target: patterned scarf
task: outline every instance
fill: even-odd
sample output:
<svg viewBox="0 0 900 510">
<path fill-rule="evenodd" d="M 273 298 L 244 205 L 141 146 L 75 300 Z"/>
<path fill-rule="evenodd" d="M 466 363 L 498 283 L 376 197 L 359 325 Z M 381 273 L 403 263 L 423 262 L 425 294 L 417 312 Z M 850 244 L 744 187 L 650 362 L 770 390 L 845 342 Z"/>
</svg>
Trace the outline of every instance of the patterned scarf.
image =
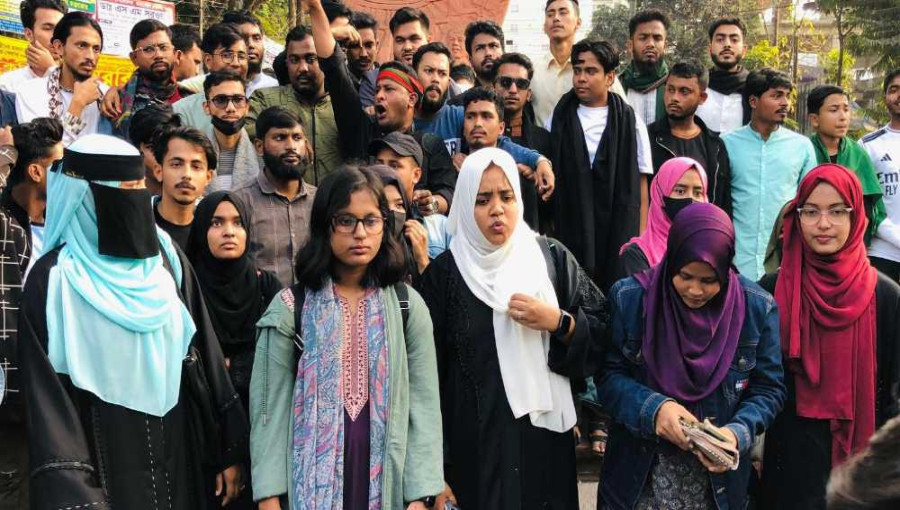
<svg viewBox="0 0 900 510">
<path fill-rule="evenodd" d="M 360 300 L 356 328 L 350 322 L 352 316 L 348 303 L 335 293 L 330 279 L 320 291 L 307 290 L 302 312 L 302 336 L 305 341 L 305 350 L 299 361 L 293 399 L 292 440 L 291 454 L 292 508 L 315 510 L 342 510 L 344 506 L 344 411 L 354 420 L 368 401 L 370 407 L 369 510 L 380 510 L 382 506 L 383 465 L 385 460 L 385 432 L 388 419 L 388 347 L 386 335 L 384 292 L 377 288 Z"/>
<path fill-rule="evenodd" d="M 62 88 L 60 83 L 61 67 L 57 66 L 52 69 L 48 77 L 47 88 L 49 96 L 49 108 L 51 117 L 61 120 L 63 115 L 63 103 L 61 95 Z"/>
<path fill-rule="evenodd" d="M 122 113 L 115 123 L 117 129 L 136 112 L 153 103 L 165 103 L 172 104 L 181 98 L 175 80 L 171 79 L 163 83 L 151 82 L 141 77 L 140 72 L 137 68 L 124 87 L 121 96 Z"/>
</svg>

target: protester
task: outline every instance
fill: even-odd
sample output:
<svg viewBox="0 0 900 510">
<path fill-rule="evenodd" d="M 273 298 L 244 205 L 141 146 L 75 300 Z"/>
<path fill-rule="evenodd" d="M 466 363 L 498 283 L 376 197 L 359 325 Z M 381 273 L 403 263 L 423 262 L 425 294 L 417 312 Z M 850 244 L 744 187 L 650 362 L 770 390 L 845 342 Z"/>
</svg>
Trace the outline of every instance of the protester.
<svg viewBox="0 0 900 510">
<path fill-rule="evenodd" d="M 155 157 L 153 148 L 155 139 L 162 131 L 173 128 L 181 127 L 181 117 L 175 115 L 170 104 L 152 104 L 139 111 L 134 115 L 129 128 L 129 138 L 132 144 L 139 149 L 142 154 L 145 170 L 145 184 L 148 191 L 152 196 L 159 196 L 162 191 L 162 183 L 156 178 L 156 172 L 159 165 Z"/>
<path fill-rule="evenodd" d="M 201 73 L 201 66 L 203 62 L 203 58 L 201 46 L 201 37 L 196 28 L 190 25 L 177 23 L 169 27 L 172 33 L 172 42 L 175 52 L 175 63 L 173 69 L 175 80 L 179 82 L 196 76 Z"/>
<path fill-rule="evenodd" d="M 366 12 L 354 12 L 351 18 L 351 23 L 361 38 L 359 42 L 351 42 L 347 49 L 347 53 L 349 68 L 357 84 L 368 73 L 380 67 L 376 59 L 379 48 L 379 41 L 377 37 L 378 24 L 374 17 Z"/>
<path fill-rule="evenodd" d="M 235 189 L 235 194 L 247 206 L 248 247 L 259 268 L 276 274 L 283 287 L 287 287 L 296 282 L 295 263 L 300 250 L 308 240 L 310 216 L 316 188 L 304 181 L 304 175 L 308 173 L 312 164 L 310 144 L 298 117 L 294 112 L 282 107 L 271 107 L 261 113 L 256 121 L 257 138 L 254 142 L 257 156 L 263 159 L 264 166 L 255 179 Z"/>
<path fill-rule="evenodd" d="M 580 269 L 573 255 L 558 241 L 540 237 L 525 224 L 517 167 L 509 154 L 497 148 L 485 148 L 470 155 L 464 162 L 449 219 L 450 249 L 431 263 L 423 276 L 422 292 L 433 319 L 439 369 L 445 457 L 445 496 L 457 501 L 461 508 L 519 509 L 542 508 L 569 509 L 578 507 L 573 433 L 576 417 L 570 383 L 593 373 L 599 357 L 599 339 L 606 327 L 605 299 Z"/>
<path fill-rule="evenodd" d="M 52 38 L 53 49 L 61 56 L 61 63 L 41 78 L 36 78 L 21 84 L 16 93 L 16 116 L 20 122 L 28 122 L 39 117 L 53 117 L 60 121 L 64 129 L 63 145 L 67 146 L 83 135 L 95 133 L 109 133 L 111 128 L 106 120 L 101 117 L 98 101 L 109 87 L 97 76 L 92 76 L 96 68 L 103 43 L 103 36 L 100 26 L 90 15 L 79 11 L 64 15 L 56 25 Z"/>
<path fill-rule="evenodd" d="M 452 83 L 455 84 L 460 93 L 464 92 L 475 86 L 476 79 L 474 71 L 471 66 L 465 63 L 457 64 L 451 63 L 450 72 L 450 78 Z"/>
<path fill-rule="evenodd" d="M 640 11 L 630 19 L 628 47 L 632 55 L 632 60 L 622 72 L 622 84 L 626 92 L 628 102 L 634 110 L 637 117 L 646 124 L 650 124 L 666 116 L 666 103 L 664 99 L 668 66 L 665 60 L 668 31 L 671 23 L 665 14 L 657 10 Z"/>
<path fill-rule="evenodd" d="M 159 162 L 155 170 L 155 176 L 161 184 L 161 193 L 158 199 L 154 199 L 153 212 L 157 226 L 168 233 L 174 243 L 185 252 L 186 250 L 197 201 L 203 196 L 215 173 L 217 166 L 217 154 L 211 143 L 202 132 L 189 127 L 180 127 L 161 132 L 155 141 L 153 149 L 155 159 Z"/>
<path fill-rule="evenodd" d="M 743 92 L 749 73 L 740 63 L 746 54 L 744 43 L 746 32 L 745 26 L 739 18 L 733 17 L 718 18 L 709 28 L 709 53 L 714 66 L 709 73 L 709 83 L 708 98 L 698 109 L 697 114 L 710 129 L 723 135 L 750 123 L 751 109 L 745 100 Z"/>
<path fill-rule="evenodd" d="M 900 505 L 900 495 L 897 491 L 900 486 L 896 464 L 900 442 L 900 418 L 895 417 L 888 421 L 872 436 L 866 449 L 841 466 L 832 471 L 827 488 L 827 510 L 875 510 L 883 508 L 893 508 Z"/>
<path fill-rule="evenodd" d="M 228 72 L 215 72 L 207 75 L 204 86 L 205 101 L 203 106 L 212 123 L 205 133 L 217 153 L 218 161 L 216 168 L 216 175 L 207 191 L 231 190 L 240 187 L 245 183 L 255 180 L 259 171 L 259 162 L 254 146 L 246 132 L 245 124 L 248 107 L 242 77 Z"/>
<path fill-rule="evenodd" d="M 401 280 L 406 268 L 403 252 L 395 237 L 384 230 L 389 209 L 379 177 L 367 169 L 345 168 L 328 176 L 319 190 L 311 213 L 311 239 L 297 258 L 298 284 L 282 291 L 259 321 L 256 360 L 251 384 L 253 489 L 262 510 L 279 507 L 278 497 L 283 496 L 282 508 L 324 508 L 399 508 L 425 510 L 427 500 L 442 491 L 442 442 L 437 371 L 431 320 L 422 298 Z M 297 337 L 304 339 L 298 353 L 294 343 Z"/>
<path fill-rule="evenodd" d="M 802 179 L 799 189 L 784 213 L 783 255 L 780 271 L 766 276 L 760 284 L 774 295 L 780 311 L 781 348 L 787 373 L 788 395 L 786 405 L 766 435 L 762 477 L 762 507 L 776 509 L 825 508 L 826 484 L 830 471 L 864 448 L 877 428 L 898 413 L 900 351 L 897 350 L 900 312 L 900 286 L 871 267 L 863 241 L 867 222 L 861 185 L 853 173 L 838 164 L 821 164 Z"/>
<path fill-rule="evenodd" d="M 727 150 L 723 141 L 715 131 L 710 130 L 696 114 L 698 107 L 706 101 L 708 76 L 706 70 L 697 63 L 691 62 L 678 62 L 671 68 L 664 87 L 665 115 L 647 128 L 651 144 L 654 170 L 657 174 L 661 166 L 668 160 L 678 157 L 687 157 L 695 160 L 708 170 L 709 192 L 710 201 L 722 209 L 730 216 L 732 212 L 731 196 L 730 163 Z"/>
<path fill-rule="evenodd" d="M 32 79 L 44 77 L 49 69 L 57 65 L 57 57 L 53 54 L 52 37 L 56 26 L 60 20 L 68 11 L 67 3 L 57 0 L 24 0 L 19 3 L 20 19 L 28 46 L 25 53 L 26 65 L 20 68 L 9 71 L 0 76 L 0 91 L 7 92 L 14 92 L 23 83 Z"/>
<path fill-rule="evenodd" d="M 249 99 L 256 90 L 279 86 L 277 80 L 262 71 L 265 54 L 265 44 L 261 21 L 248 11 L 227 11 L 222 18 L 222 22 L 236 25 L 240 33 L 245 39 L 248 50 L 248 55 L 246 93 Z"/>
<path fill-rule="evenodd" d="M 505 52 L 505 41 L 502 28 L 491 20 L 480 20 L 470 23 L 465 29 L 465 44 L 468 55 L 477 79 L 477 86 L 488 88 L 493 86 L 496 62 Z"/>
<path fill-rule="evenodd" d="M 693 204 L 684 209 L 673 220 L 664 257 L 658 266 L 617 283 L 610 292 L 612 319 L 612 345 L 606 352 L 598 387 L 600 401 L 613 419 L 598 496 L 603 508 L 747 508 L 751 464 L 750 449 L 780 411 L 786 395 L 778 341 L 778 315 L 773 298 L 732 268 L 736 237 L 729 217 L 712 204 Z M 727 443 L 739 450 L 739 467 L 734 471 L 710 461 L 686 439 L 681 422 L 694 423 L 708 418 Z"/>
<path fill-rule="evenodd" d="M 246 455 L 248 432 L 244 412 L 228 378 L 216 337 L 207 317 L 194 272 L 167 235 L 155 229 L 149 194 L 142 187 L 144 172 L 141 154 L 127 143 L 106 135 L 88 135 L 73 143 L 48 175 L 46 254 L 34 265 L 25 287 L 19 326 L 19 353 L 29 419 L 30 444 L 31 508 L 43 509 L 105 507 L 154 510 L 167 502 L 173 508 L 212 509 L 237 497 L 242 487 L 237 461 Z"/>
</svg>

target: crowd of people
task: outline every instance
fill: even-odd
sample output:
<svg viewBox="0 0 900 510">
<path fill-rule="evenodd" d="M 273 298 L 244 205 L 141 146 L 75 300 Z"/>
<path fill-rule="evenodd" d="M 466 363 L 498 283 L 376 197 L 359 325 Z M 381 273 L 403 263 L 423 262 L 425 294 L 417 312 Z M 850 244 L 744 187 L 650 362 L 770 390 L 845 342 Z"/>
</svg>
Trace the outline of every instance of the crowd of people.
<svg viewBox="0 0 900 510">
<path fill-rule="evenodd" d="M 578 0 L 546 0 L 544 24 L 549 50 L 537 60 L 506 50 L 503 30 L 494 20 L 474 20 L 464 32 L 468 64 L 431 36 L 429 17 L 414 6 L 398 9 L 389 22 L 392 61 L 379 63 L 378 22 L 370 15 L 327 0 L 302 0 L 310 24 L 292 27 L 271 69 L 264 69 L 263 25 L 252 13 L 234 10 L 200 34 L 191 26 L 142 19 L 129 33 L 134 74 L 122 87 L 110 87 L 94 73 L 104 44 L 102 28 L 89 13 L 69 11 L 61 0 L 22 0 L 27 65 L 0 76 L 0 315 L 0 509 L 524 509 L 578 509 L 577 456 L 602 458 L 597 497 L 601 509 L 874 509 L 900 506 L 897 469 L 900 387 L 900 69 L 887 73 L 882 86 L 890 123 L 858 140 L 849 137 L 850 98 L 838 85 L 819 85 L 806 97 L 810 137 L 785 127 L 794 88 L 788 76 L 773 69 L 745 69 L 746 28 L 736 16 L 708 21 L 710 69 L 698 60 L 670 61 L 667 14 L 649 9 L 631 17 L 625 66 L 615 45 L 597 38 L 575 39 L 580 23 Z"/>
</svg>

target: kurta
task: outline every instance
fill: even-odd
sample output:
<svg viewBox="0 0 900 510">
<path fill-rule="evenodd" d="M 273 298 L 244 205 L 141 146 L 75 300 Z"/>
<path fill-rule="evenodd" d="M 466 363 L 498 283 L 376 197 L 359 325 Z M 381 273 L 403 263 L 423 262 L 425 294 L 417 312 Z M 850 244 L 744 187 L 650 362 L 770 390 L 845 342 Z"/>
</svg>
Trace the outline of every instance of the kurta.
<svg viewBox="0 0 900 510">
<path fill-rule="evenodd" d="M 135 510 L 166 509 L 187 510 L 216 508 L 214 475 L 246 457 L 248 444 L 247 422 L 238 396 L 233 389 L 193 271 L 180 253 L 184 279 L 180 291 L 197 327 L 189 352 L 196 360 L 184 362 L 178 404 L 161 418 L 102 401 L 93 394 L 75 387 L 68 376 L 56 373 L 47 356 L 48 339 L 46 315 L 47 290 L 50 270 L 57 264 L 59 248 L 44 256 L 33 267 L 26 285 L 19 332 L 19 343 L 29 416 L 29 430 L 34 440 L 30 445 L 32 509 L 86 508 L 90 509 L 113 508 Z M 192 369 L 200 370 L 209 386 L 204 399 L 188 388 Z"/>
<path fill-rule="evenodd" d="M 467 287 L 457 267 L 452 253 L 448 251 L 431 263 L 423 277 L 422 292 L 432 314 L 437 352 L 444 434 L 445 478 L 461 508 L 501 510 L 554 509 L 578 509 L 575 461 L 575 444 L 573 431 L 557 433 L 533 425 L 527 415 L 516 420 L 506 397 L 494 337 L 492 309 L 477 298 Z M 600 360 L 600 340 L 607 323 L 606 300 L 576 263 L 572 254 L 556 241 L 550 241 L 555 268 L 550 274 L 561 306 L 576 318 L 575 333 L 568 348 L 557 338 L 551 338 L 548 365 L 553 371 L 578 381 L 594 372 Z"/>
<path fill-rule="evenodd" d="M 766 435 L 760 508 L 793 510 L 826 509 L 825 490 L 831 469 L 832 437 L 829 420 L 810 419 L 796 416 L 795 378 L 786 367 L 785 378 L 788 394 L 784 409 L 776 418 Z M 876 395 L 875 410 L 876 428 L 899 413 L 898 402 L 900 382 L 900 286 L 879 272 L 875 293 L 876 315 Z M 778 278 L 776 274 L 766 276 L 759 284 L 766 290 L 773 293 Z"/>
</svg>

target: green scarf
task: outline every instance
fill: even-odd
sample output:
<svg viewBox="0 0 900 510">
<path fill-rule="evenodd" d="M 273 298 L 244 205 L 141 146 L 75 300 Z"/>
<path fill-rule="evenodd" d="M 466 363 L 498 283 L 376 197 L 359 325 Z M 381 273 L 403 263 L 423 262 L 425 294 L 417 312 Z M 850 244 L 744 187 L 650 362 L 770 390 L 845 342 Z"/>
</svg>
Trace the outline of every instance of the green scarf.
<svg viewBox="0 0 900 510">
<path fill-rule="evenodd" d="M 665 102 L 664 93 L 665 89 L 664 85 L 668 75 L 669 69 L 665 60 L 661 60 L 651 73 L 641 74 L 637 69 L 633 61 L 624 69 L 620 76 L 622 84 L 625 90 L 634 90 L 640 93 L 645 93 L 652 90 L 656 90 L 656 106 L 655 119 L 658 120 L 666 115 Z"/>
<path fill-rule="evenodd" d="M 845 137 L 840 140 L 836 163 L 853 171 L 860 181 L 862 189 L 867 205 L 871 209 L 866 213 L 870 221 L 864 241 L 868 245 L 878 226 L 886 217 L 886 210 L 883 200 L 883 190 L 878 180 L 874 166 L 866 151 L 854 140 Z M 831 162 L 827 148 L 817 134 L 812 134 L 811 139 L 814 146 L 818 164 Z"/>
</svg>

